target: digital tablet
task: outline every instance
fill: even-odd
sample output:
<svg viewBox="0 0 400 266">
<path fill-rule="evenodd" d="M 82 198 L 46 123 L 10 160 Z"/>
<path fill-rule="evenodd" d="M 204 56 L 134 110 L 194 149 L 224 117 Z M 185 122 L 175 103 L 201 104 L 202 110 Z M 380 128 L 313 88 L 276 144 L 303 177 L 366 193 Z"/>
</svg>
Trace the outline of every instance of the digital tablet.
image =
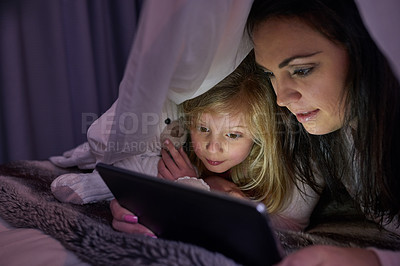
<svg viewBox="0 0 400 266">
<path fill-rule="evenodd" d="M 218 252 L 244 265 L 273 265 L 280 261 L 281 257 L 279 244 L 276 240 L 274 233 L 270 226 L 267 210 L 263 204 L 233 197 L 222 193 L 209 191 L 183 184 L 137 173 L 105 164 L 100 163 L 95 167 L 121 206 L 131 211 L 139 217 L 139 221 L 161 238 L 190 243 L 200 246 L 208 250 Z"/>
</svg>

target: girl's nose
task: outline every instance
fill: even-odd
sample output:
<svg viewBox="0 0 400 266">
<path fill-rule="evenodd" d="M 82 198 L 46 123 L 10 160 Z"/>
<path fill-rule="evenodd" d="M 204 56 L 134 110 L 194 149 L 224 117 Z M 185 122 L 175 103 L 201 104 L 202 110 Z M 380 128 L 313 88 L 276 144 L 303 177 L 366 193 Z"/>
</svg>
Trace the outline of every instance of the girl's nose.
<svg viewBox="0 0 400 266">
<path fill-rule="evenodd" d="M 278 105 L 283 107 L 287 107 L 288 106 L 292 103 L 296 102 L 300 99 L 302 95 L 301 94 L 297 88 L 296 83 L 294 82 L 289 78 L 283 78 L 278 81 L 273 82 L 273 86 L 276 94 L 277 100 L 276 100 Z"/>
<path fill-rule="evenodd" d="M 210 139 L 206 145 L 206 149 L 211 153 L 223 152 L 221 151 L 223 151 L 222 146 L 222 145 L 219 141 L 214 139 Z"/>
</svg>

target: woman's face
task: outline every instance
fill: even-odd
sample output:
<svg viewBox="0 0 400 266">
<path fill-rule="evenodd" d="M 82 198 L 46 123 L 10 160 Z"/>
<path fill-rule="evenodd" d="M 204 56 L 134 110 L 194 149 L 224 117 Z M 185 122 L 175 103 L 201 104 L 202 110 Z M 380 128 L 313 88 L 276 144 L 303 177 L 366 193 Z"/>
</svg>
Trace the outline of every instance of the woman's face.
<svg viewBox="0 0 400 266">
<path fill-rule="evenodd" d="M 293 18 L 289 19 L 271 19 L 259 25 L 254 29 L 253 36 L 256 61 L 270 77 L 277 99 L 277 104 L 290 110 L 310 134 L 321 135 L 332 132 L 342 127 L 344 118 L 345 104 L 345 91 L 348 68 L 348 54 L 344 48 L 332 42 L 299 19 Z"/>
</svg>

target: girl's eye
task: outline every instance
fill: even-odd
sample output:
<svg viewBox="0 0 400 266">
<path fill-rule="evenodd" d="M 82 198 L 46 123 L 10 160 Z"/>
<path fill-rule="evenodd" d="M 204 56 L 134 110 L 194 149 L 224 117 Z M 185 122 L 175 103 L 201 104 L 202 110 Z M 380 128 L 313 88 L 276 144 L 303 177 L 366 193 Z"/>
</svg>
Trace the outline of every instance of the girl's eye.
<svg viewBox="0 0 400 266">
<path fill-rule="evenodd" d="M 209 129 L 208 128 L 203 126 L 199 126 L 198 129 L 198 131 L 203 132 L 209 132 Z"/>
<path fill-rule="evenodd" d="M 228 133 L 227 136 L 228 138 L 233 139 L 237 139 L 241 137 L 241 135 L 236 133 Z"/>
<path fill-rule="evenodd" d="M 314 67 L 311 67 L 307 68 L 301 68 L 294 70 L 292 75 L 296 75 L 302 77 L 309 75 L 312 72 L 313 68 Z"/>
</svg>

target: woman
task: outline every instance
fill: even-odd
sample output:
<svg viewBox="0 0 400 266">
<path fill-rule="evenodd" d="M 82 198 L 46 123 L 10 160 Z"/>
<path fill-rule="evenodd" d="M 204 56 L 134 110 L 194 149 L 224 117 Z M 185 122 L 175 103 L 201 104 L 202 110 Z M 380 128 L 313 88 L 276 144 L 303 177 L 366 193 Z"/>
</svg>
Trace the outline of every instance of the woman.
<svg viewBox="0 0 400 266">
<path fill-rule="evenodd" d="M 377 221 L 385 228 L 399 234 L 400 190 L 400 178 L 396 168 L 400 150 L 399 139 L 400 134 L 399 123 L 400 109 L 399 98 L 400 86 L 388 63 L 371 38 L 364 26 L 354 3 L 348 0 L 339 1 L 323 0 L 300 1 L 296 0 L 276 1 L 259 1 L 255 0 L 249 16 L 248 28 L 252 38 L 257 63 L 268 76 L 277 98 L 277 104 L 282 107 L 286 120 L 287 128 L 284 158 L 293 179 L 309 185 L 317 194 L 326 186 L 334 191 L 342 182 L 368 218 Z M 373 265 L 388 265 L 400 262 L 400 253 L 353 248 L 349 249 L 325 246 L 314 246 L 302 250 L 286 258 L 281 265 L 291 265 L 295 262 L 301 265 Z M 312 203 L 305 201 L 294 203 L 300 207 Z"/>
</svg>

